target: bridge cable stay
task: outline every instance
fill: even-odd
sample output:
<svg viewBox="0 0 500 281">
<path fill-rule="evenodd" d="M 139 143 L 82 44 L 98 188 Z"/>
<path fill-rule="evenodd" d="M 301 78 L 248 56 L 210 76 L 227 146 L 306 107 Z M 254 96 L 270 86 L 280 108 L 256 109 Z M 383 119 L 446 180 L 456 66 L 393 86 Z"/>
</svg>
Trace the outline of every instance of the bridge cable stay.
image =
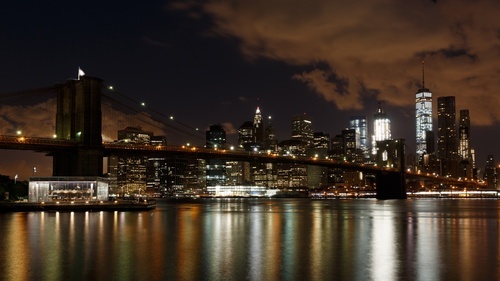
<svg viewBox="0 0 500 281">
<path fill-rule="evenodd" d="M 122 94 L 115 90 L 112 90 L 113 93 L 118 95 L 133 103 L 136 107 L 126 104 L 111 96 L 103 93 L 102 95 L 106 98 L 113 102 L 113 104 L 122 106 L 127 109 L 140 115 L 132 117 L 142 122 L 155 127 L 162 130 L 165 129 L 147 120 L 148 119 L 159 123 L 168 128 L 173 129 L 173 131 L 169 130 L 170 133 L 177 135 L 181 133 L 204 141 L 203 133 L 200 132 L 194 128 L 178 121 L 174 121 L 174 122 L 192 130 L 191 132 L 168 123 L 166 122 L 172 122 L 173 120 L 165 115 L 153 109 L 148 107 L 140 106 L 140 102 L 130 98 Z M 144 109 L 153 113 L 153 114 L 147 114 Z M 144 117 L 144 119 L 140 119 L 138 116 Z M 155 114 L 158 115 L 163 118 L 159 118 Z M 111 104 L 106 106 L 108 106 L 112 108 Z M 168 121 L 162 120 L 164 118 Z M 197 132 L 193 133 L 192 131 Z"/>
<path fill-rule="evenodd" d="M 204 144 L 206 141 L 206 137 L 205 133 L 200 131 L 199 129 L 186 124 L 181 122 L 162 113 L 150 107 L 146 106 L 145 108 L 149 111 L 167 119 L 167 120 L 171 121 L 199 134 L 198 136 L 172 126 L 166 123 L 161 123 L 167 126 L 173 128 L 191 136 L 198 138 L 203 141 Z M 122 97 L 134 103 L 135 104 L 140 104 L 140 102 L 129 97 L 121 93 L 114 90 L 111 91 L 115 92 Z M 237 144 L 232 146 L 237 147 Z M 159 122 L 161 121 L 156 120 L 155 121 Z M 109 90 L 109 86 L 107 89 Z M 230 144 L 232 143 L 227 143 Z"/>
<path fill-rule="evenodd" d="M 203 133 L 198 130 L 198 129 L 186 124 L 179 121 L 175 120 L 168 116 L 150 107 L 146 106 L 142 108 L 146 108 L 146 110 L 147 110 L 159 115 L 162 117 L 166 118 L 180 125 L 189 129 L 197 132 L 201 134 L 201 135 L 205 135 Z M 135 104 L 140 104 L 140 102 L 129 97 L 117 91 L 113 90 L 112 89 L 113 92 L 130 101 L 134 103 Z M 106 88 L 109 89 L 109 88 L 110 87 Z"/>
<path fill-rule="evenodd" d="M 0 100 L 27 95 L 30 95 L 39 94 L 43 92 L 53 91 L 58 87 L 54 86 L 49 86 L 47 87 L 43 87 L 35 89 L 32 89 L 14 92 L 8 93 L 0 94 Z"/>
<path fill-rule="evenodd" d="M 158 129 L 163 130 L 167 127 L 168 127 L 174 130 L 169 132 L 176 135 L 182 135 L 178 133 L 179 129 L 169 124 L 163 122 L 159 120 L 153 118 L 149 115 L 147 115 L 142 111 L 133 108 L 127 105 L 123 104 L 116 100 L 106 96 L 107 99 L 114 102 L 119 104 L 124 107 L 125 107 L 135 113 L 139 113 L 139 116 L 134 116 L 128 115 L 129 116 L 141 122 L 149 125 Z M 108 108 L 114 109 L 112 105 L 107 104 L 103 103 L 103 106 L 110 107 Z M 192 136 L 197 137 L 191 133 L 183 131 L 184 134 L 188 134 Z M 164 126 L 164 127 L 158 125 L 150 121 L 154 121 Z M 141 116 L 145 118 L 139 118 Z"/>
</svg>

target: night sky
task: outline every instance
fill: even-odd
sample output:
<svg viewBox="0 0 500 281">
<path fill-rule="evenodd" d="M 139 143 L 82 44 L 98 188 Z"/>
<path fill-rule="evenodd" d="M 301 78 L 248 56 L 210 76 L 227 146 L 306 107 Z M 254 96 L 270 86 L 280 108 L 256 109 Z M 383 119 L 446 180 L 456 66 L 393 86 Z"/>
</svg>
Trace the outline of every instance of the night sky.
<svg viewBox="0 0 500 281">
<path fill-rule="evenodd" d="M 118 91 L 184 123 L 205 130 L 212 124 L 221 123 L 227 130 L 229 142 L 236 142 L 236 130 L 244 121 L 251 120 L 258 105 L 265 117 L 272 115 L 279 140 L 290 139 L 291 115 L 306 113 L 314 118 L 314 130 L 327 132 L 334 136 L 347 127 L 350 116 L 365 115 L 369 121 L 369 129 L 379 101 L 392 120 L 392 137 L 407 139 L 408 151 L 415 151 L 415 94 L 422 85 L 421 61 L 425 59 L 425 86 L 434 94 L 434 107 L 438 96 L 456 96 L 457 123 L 459 109 L 469 109 L 472 123 L 472 145 L 476 150 L 478 167 L 483 168 L 487 154 L 500 155 L 499 141 L 500 99 L 500 22 L 498 18 L 499 1 L 431 0 L 332 1 L 266 0 L 240 1 L 219 0 L 193 1 L 8 1 L 1 4 L 0 16 L 0 94 L 48 86 L 76 77 L 79 66 L 89 76 L 99 77 Z M 33 165 L 37 167 L 37 176 L 51 176 L 51 169 L 42 155 L 34 156 L 30 152 L 0 151 L 0 174 L 30 176 Z M 166 133 L 168 143 L 179 144 L 192 141 L 188 137 L 170 136 Z M 13 130 L 13 122 L 0 122 L 2 135 Z"/>
</svg>

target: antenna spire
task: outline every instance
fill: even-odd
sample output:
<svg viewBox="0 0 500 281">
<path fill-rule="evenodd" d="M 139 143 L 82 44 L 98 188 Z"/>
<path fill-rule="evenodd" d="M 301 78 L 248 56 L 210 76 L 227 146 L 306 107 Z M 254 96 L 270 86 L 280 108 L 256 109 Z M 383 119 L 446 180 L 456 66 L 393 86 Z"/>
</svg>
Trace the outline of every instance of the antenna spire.
<svg viewBox="0 0 500 281">
<path fill-rule="evenodd" d="M 422 89 L 425 89 L 425 78 L 424 74 L 425 66 L 425 62 L 426 61 L 422 60 Z"/>
</svg>

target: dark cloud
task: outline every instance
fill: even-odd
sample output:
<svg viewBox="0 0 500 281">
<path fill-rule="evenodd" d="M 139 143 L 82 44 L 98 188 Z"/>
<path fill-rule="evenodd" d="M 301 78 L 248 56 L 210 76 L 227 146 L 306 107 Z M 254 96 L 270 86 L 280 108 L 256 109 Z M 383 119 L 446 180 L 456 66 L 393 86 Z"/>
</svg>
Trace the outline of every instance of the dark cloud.
<svg viewBox="0 0 500 281">
<path fill-rule="evenodd" d="M 319 68 L 295 74 L 294 78 L 303 82 L 325 99 L 341 110 L 363 109 L 363 87 L 372 89 L 376 99 L 386 101 L 393 106 L 411 106 L 414 102 L 415 85 L 421 80 L 420 61 L 425 57 L 426 65 L 426 85 L 436 96 L 453 95 L 457 97 L 457 107 L 470 109 L 473 123 L 477 125 L 490 125 L 500 120 L 500 111 L 496 110 L 500 105 L 497 93 L 500 83 L 498 59 L 499 35 L 500 24 L 496 12 L 500 7 L 500 2 L 490 0 L 486 1 L 401 1 L 393 0 L 371 1 L 329 1 L 325 0 L 307 1 L 263 0 L 247 1 L 211 0 L 199 2 L 190 1 L 182 8 L 201 12 L 212 19 L 211 33 L 220 36 L 237 38 L 242 54 L 249 59 L 266 58 L 285 62 L 291 65 L 307 68 L 319 61 L 327 63 L 332 71 Z"/>
</svg>

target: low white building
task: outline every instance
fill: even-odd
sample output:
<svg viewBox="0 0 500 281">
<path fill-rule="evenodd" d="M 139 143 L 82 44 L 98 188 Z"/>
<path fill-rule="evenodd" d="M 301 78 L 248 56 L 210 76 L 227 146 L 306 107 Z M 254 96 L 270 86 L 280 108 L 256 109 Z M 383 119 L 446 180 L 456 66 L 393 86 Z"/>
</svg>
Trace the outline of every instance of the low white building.
<svg viewBox="0 0 500 281">
<path fill-rule="evenodd" d="M 207 186 L 207 194 L 217 197 L 270 197 L 276 194 L 277 189 L 268 189 L 263 186 Z"/>
<path fill-rule="evenodd" d="M 31 177 L 29 181 L 29 202 L 40 202 L 63 201 L 108 201 L 108 196 L 109 188 L 107 180 L 105 178 L 95 177 Z"/>
</svg>

